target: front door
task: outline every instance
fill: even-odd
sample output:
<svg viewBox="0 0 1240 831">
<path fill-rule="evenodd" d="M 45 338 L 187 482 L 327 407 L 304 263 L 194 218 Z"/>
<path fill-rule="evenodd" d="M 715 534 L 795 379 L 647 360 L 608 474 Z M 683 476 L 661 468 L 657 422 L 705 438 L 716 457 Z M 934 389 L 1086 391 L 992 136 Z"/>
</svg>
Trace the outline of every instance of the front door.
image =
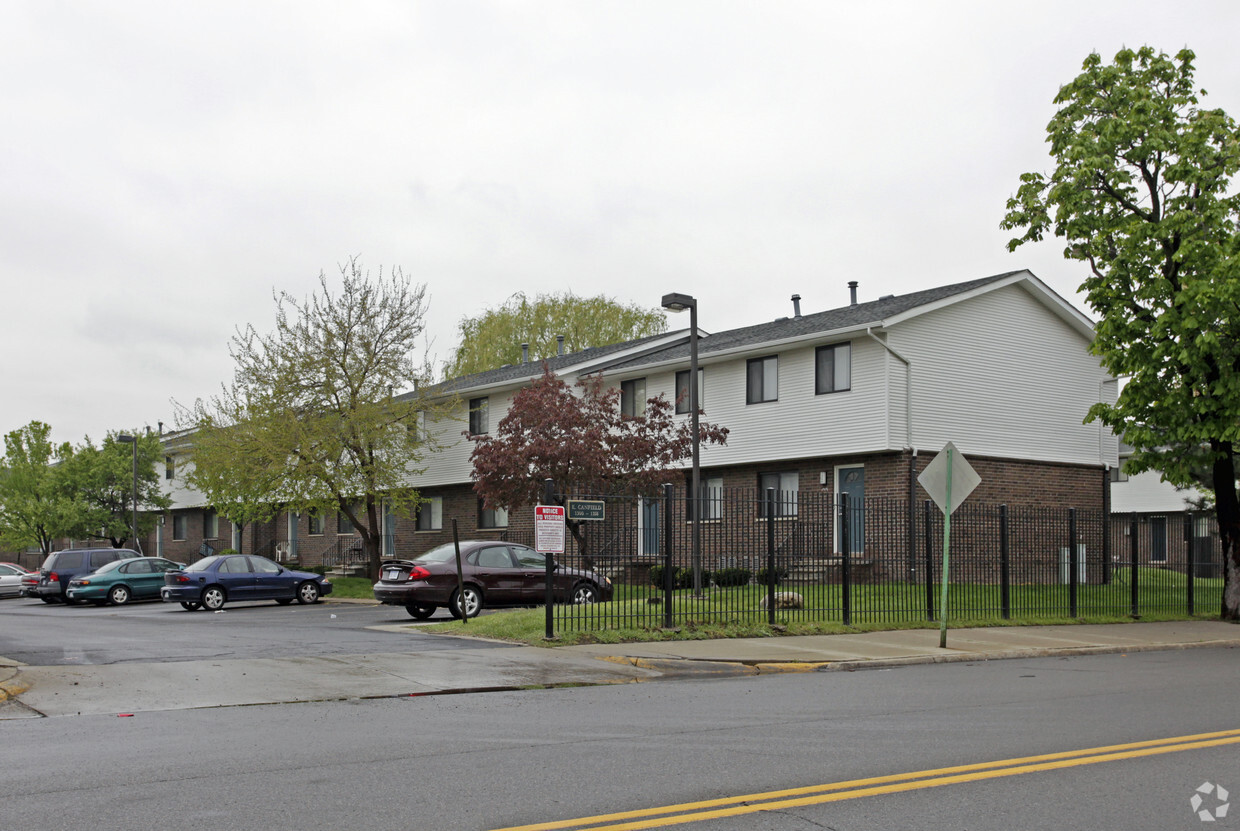
<svg viewBox="0 0 1240 831">
<path fill-rule="evenodd" d="M 865 535 L 864 519 L 865 477 L 863 466 L 850 466 L 836 468 L 837 486 L 837 493 L 842 496 L 847 496 L 850 554 L 859 554 L 864 551 Z M 835 550 L 839 553 L 842 549 L 840 530 L 837 525 Z"/>
<path fill-rule="evenodd" d="M 652 499 L 642 499 L 641 504 L 641 521 L 639 529 L 639 553 L 643 555 L 657 556 L 659 553 L 660 531 L 659 527 L 660 505 L 659 501 Z"/>
</svg>

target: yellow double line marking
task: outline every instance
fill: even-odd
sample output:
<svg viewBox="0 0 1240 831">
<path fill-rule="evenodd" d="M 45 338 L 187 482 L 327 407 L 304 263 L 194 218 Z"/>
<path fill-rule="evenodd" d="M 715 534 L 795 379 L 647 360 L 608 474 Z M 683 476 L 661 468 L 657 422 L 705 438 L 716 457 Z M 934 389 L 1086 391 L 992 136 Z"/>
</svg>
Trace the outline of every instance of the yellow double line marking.
<svg viewBox="0 0 1240 831">
<path fill-rule="evenodd" d="M 1222 731 L 965 765 L 710 800 L 504 828 L 496 831 L 551 831 L 555 829 L 589 829 L 593 831 L 626 831 L 667 826 L 773 810 L 777 810 L 1051 770 L 1240 743 L 1240 730 Z"/>
</svg>

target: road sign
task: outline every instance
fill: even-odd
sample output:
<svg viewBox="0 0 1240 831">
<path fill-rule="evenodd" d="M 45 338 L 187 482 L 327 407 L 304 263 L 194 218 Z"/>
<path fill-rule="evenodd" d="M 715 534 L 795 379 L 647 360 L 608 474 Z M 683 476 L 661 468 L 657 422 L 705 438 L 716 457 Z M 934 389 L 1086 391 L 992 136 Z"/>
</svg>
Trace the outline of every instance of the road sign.
<svg viewBox="0 0 1240 831">
<path fill-rule="evenodd" d="M 951 513 L 968 497 L 981 481 L 980 477 L 953 443 L 949 442 L 918 477 L 918 481 L 945 515 Z"/>
<path fill-rule="evenodd" d="M 567 504 L 567 519 L 575 521 L 603 521 L 605 517 L 605 500 L 597 500 L 568 499 Z"/>
<path fill-rule="evenodd" d="M 565 508 L 561 506 L 548 506 L 540 505 L 535 507 L 534 527 L 535 535 L 535 548 L 538 552 L 547 553 L 565 553 Z"/>
</svg>

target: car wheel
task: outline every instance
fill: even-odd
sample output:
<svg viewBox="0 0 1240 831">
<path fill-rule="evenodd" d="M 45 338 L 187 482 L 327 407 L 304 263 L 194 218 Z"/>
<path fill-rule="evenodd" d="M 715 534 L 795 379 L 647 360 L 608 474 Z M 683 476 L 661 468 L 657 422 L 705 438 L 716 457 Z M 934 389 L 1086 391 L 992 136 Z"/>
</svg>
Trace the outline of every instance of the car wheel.
<svg viewBox="0 0 1240 831">
<path fill-rule="evenodd" d="M 124 605 L 130 600 L 130 592 L 128 588 L 122 585 L 117 585 L 110 590 L 108 596 L 108 601 L 114 605 Z"/>
<path fill-rule="evenodd" d="M 310 604 L 317 603 L 319 598 L 319 589 L 317 584 L 312 581 L 306 581 L 299 585 L 297 592 L 297 599 L 300 604 Z"/>
<path fill-rule="evenodd" d="M 463 602 L 461 591 L 454 591 L 449 600 L 448 608 L 453 617 L 458 619 L 475 617 L 480 613 L 482 606 L 482 597 L 478 589 L 472 586 L 466 586 L 463 590 Z"/>
<path fill-rule="evenodd" d="M 572 594 L 572 603 L 577 604 L 592 604 L 599 602 L 599 596 L 595 586 L 588 583 L 581 583 L 574 587 Z"/>
<path fill-rule="evenodd" d="M 208 611 L 218 611 L 223 607 L 226 601 L 226 594 L 222 587 L 216 586 L 211 586 L 204 590 L 202 595 L 201 602 L 203 608 Z"/>
<path fill-rule="evenodd" d="M 427 605 L 412 603 L 406 605 L 406 609 L 409 615 L 416 619 L 422 620 L 429 619 L 434 613 L 437 608 L 433 605 Z"/>
<path fill-rule="evenodd" d="M 184 609 L 188 611 L 195 611 L 200 608 L 201 604 L 197 602 L 186 602 L 184 601 L 180 603 Z"/>
</svg>

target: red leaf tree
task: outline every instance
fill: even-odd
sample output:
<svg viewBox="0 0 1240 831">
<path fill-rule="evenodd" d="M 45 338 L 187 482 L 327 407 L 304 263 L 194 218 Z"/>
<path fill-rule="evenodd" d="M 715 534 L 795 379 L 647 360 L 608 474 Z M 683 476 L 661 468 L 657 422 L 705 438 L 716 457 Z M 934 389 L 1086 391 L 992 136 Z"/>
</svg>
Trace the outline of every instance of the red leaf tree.
<svg viewBox="0 0 1240 831">
<path fill-rule="evenodd" d="M 539 502 L 545 479 L 550 478 L 561 493 L 586 493 L 600 495 L 650 495 L 667 477 L 669 471 L 692 457 L 692 428 L 688 420 L 676 421 L 673 404 L 662 395 L 647 400 L 644 415 L 633 417 L 620 414 L 618 389 L 606 387 L 602 377 L 594 376 L 577 381 L 577 393 L 544 366 L 544 376 L 515 395 L 509 409 L 493 434 L 471 436 L 476 443 L 471 455 L 475 480 L 474 489 L 489 507 L 513 510 Z M 699 433 L 701 443 L 725 444 L 729 429 L 700 420 Z"/>
</svg>

